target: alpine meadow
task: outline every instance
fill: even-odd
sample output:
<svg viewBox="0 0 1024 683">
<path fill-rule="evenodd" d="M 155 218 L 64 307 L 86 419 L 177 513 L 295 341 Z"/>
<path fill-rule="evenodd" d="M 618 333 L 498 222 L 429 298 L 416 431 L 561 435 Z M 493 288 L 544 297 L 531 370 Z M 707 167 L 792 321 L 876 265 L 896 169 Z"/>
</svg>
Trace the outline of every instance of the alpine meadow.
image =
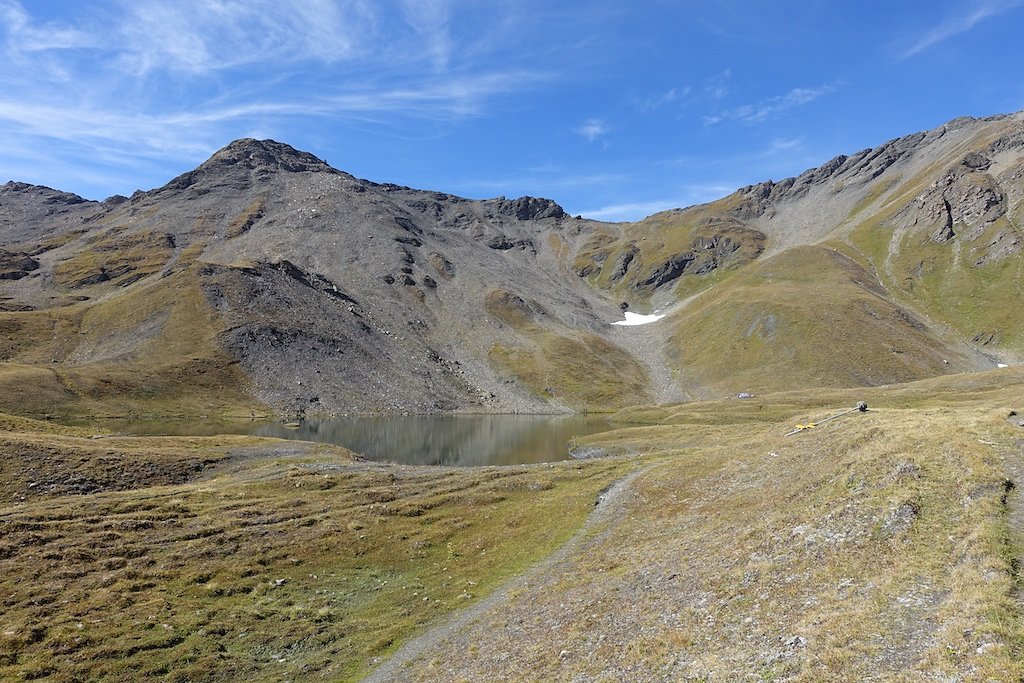
<svg viewBox="0 0 1024 683">
<path fill-rule="evenodd" d="M 928 119 L 913 98 L 1003 102 L 1020 88 L 982 70 L 961 77 L 951 60 L 1011 47 L 960 42 L 1020 24 L 1020 2 L 938 3 L 930 28 L 887 39 L 886 27 L 925 25 L 908 7 L 778 9 L 786 20 L 734 3 L 553 8 L 522 0 L 484 9 L 464 2 L 184 2 L 101 3 L 103 10 L 0 0 L 6 95 L 0 95 L 0 171 L 15 178 L 0 186 L 0 681 L 707 682 L 731 681 L 1021 683 L 1024 674 L 1024 112 Z M 818 87 L 790 83 L 775 65 L 758 77 L 782 94 L 754 94 L 757 59 L 790 59 L 772 35 L 802 40 L 788 65 L 812 75 L 847 63 L 846 22 L 883 47 Z M 867 102 L 856 68 L 881 81 L 934 68 L 961 85 L 945 91 L 928 80 L 850 111 L 815 106 L 831 97 Z M 699 196 L 676 191 L 664 205 L 655 184 L 697 158 L 649 151 L 675 145 L 713 148 L 697 165 L 708 178 Z M 862 149 L 843 149 L 858 118 L 948 122 Z M 87 200 L 87 183 L 142 182 L 205 149 L 153 188 Z M 851 132 L 805 153 L 823 121 L 847 121 Z M 779 180 L 767 163 L 769 152 L 801 164 Z M 354 168 L 335 168 L 336 136 L 351 148 Z M 555 147 L 544 127 L 562 130 L 581 151 Z M 397 182 L 361 179 L 367 169 L 392 168 Z M 696 68 L 739 45 L 728 67 Z M 678 86 L 640 79 L 646 64 Z M 79 78 L 87 95 L 72 108 L 69 89 Z M 788 116 L 807 129 L 782 131 Z"/>
</svg>

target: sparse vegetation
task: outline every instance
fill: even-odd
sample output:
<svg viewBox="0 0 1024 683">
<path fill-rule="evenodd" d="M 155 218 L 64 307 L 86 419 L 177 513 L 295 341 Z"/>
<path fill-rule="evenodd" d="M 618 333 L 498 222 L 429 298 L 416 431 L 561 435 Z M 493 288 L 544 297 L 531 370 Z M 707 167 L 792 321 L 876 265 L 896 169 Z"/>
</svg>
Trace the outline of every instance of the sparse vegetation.
<svg viewBox="0 0 1024 683">
<path fill-rule="evenodd" d="M 415 664 L 400 680 L 428 681 L 443 671 L 454 679 L 512 680 L 526 670 L 537 680 L 766 680 L 812 681 L 961 679 L 1012 682 L 1024 674 L 1022 628 L 1010 560 L 1004 480 L 1006 458 L 1021 457 L 1005 408 L 1020 400 L 1021 375 L 990 373 L 979 381 L 967 375 L 874 391 L 870 400 L 880 406 L 787 439 L 784 435 L 795 423 L 819 419 L 856 400 L 860 393 L 791 394 L 662 408 L 659 416 L 628 408 L 620 418 L 670 419 L 675 423 L 628 428 L 579 440 L 617 453 L 659 453 L 669 459 L 636 479 L 633 500 L 620 522 L 547 576 Z M 469 657 L 458 653 L 459 642 L 487 643 L 489 647 Z"/>
<path fill-rule="evenodd" d="M 358 680 L 378 663 L 466 606 L 471 617 L 410 655 L 401 680 L 534 680 L 1024 681 L 1024 628 L 1020 580 L 1024 504 L 1009 482 L 1024 477 L 1023 368 L 975 372 L 1024 353 L 1020 211 L 1021 114 L 910 136 L 786 180 L 749 186 L 710 204 L 665 212 L 628 225 L 569 218 L 550 200 L 470 200 L 359 180 L 278 142 L 239 140 L 163 188 L 100 204 L 44 188 L 10 184 L 0 215 L 0 600 L 0 680 L 94 680 Z M 540 465 L 459 469 L 371 464 L 338 447 L 251 437 L 125 437 L 89 425 L 104 417 L 310 414 L 366 411 L 550 410 L 613 411 L 616 430 L 572 443 L 592 460 Z M 609 328 L 621 311 L 657 308 L 668 315 L 649 328 Z M 864 399 L 872 409 L 824 424 L 821 419 Z M 712 401 L 642 405 L 692 395 Z M 55 208 L 26 213 L 33 201 Z"/>
<path fill-rule="evenodd" d="M 361 465 L 340 449 L 243 437 L 87 439 L 20 432 L 7 436 L 0 448 L 23 465 L 0 470 L 0 573 L 5 619 L 0 645 L 0 678 L 11 680 L 46 677 L 52 680 L 279 680 L 283 678 L 351 680 L 421 626 L 475 600 L 564 541 L 592 507 L 595 494 L 631 467 L 629 462 L 562 463 L 554 466 L 474 469 L 413 468 Z M 115 486 L 75 496 L 47 485 L 51 479 L 100 481 L 120 467 Z M 158 463 L 184 475 L 174 484 L 153 470 Z M 21 428 L 29 426 L 15 418 L 3 418 Z"/>
<path fill-rule="evenodd" d="M 645 369 L 623 350 L 594 334 L 579 333 L 572 336 L 564 336 L 533 329 L 529 337 L 537 346 L 535 350 L 519 347 L 492 346 L 489 359 L 505 373 L 516 377 L 538 394 L 558 403 L 580 410 L 607 411 L 643 401 L 646 395 L 647 378 Z"/>
<path fill-rule="evenodd" d="M 144 414 L 239 415 L 266 414 L 266 408 L 249 397 L 244 389 L 247 382 L 231 359 L 217 346 L 218 325 L 198 285 L 194 266 L 150 285 L 131 289 L 111 299 L 50 310 L 0 314 L 0 324 L 18 332 L 0 340 L 0 398 L 0 408 L 27 415 L 59 417 Z"/>
<path fill-rule="evenodd" d="M 87 248 L 60 263 L 54 271 L 54 279 L 59 284 L 73 289 L 102 284 L 125 286 L 142 279 L 157 272 L 169 261 L 175 246 L 170 235 L 153 231 L 127 232 L 114 229 L 94 240 L 90 240 Z"/>
<path fill-rule="evenodd" d="M 636 468 L 648 468 L 632 485 L 626 509 L 564 562 L 494 610 L 444 651 L 413 664 L 408 680 L 431 679 L 440 665 L 471 680 L 484 672 L 503 680 L 528 669 L 543 681 L 636 669 L 674 678 L 744 674 L 812 681 L 963 675 L 973 671 L 987 680 L 1014 682 L 1021 674 L 1022 625 L 1012 594 L 1010 534 L 1004 502 L 1004 458 L 1017 457 L 1016 428 L 1004 419 L 1020 396 L 1021 372 L 999 371 L 869 391 L 870 410 L 790 438 L 783 436 L 794 423 L 819 420 L 865 394 L 830 390 L 620 412 L 616 419 L 652 422 L 578 440 L 620 457 L 546 465 L 474 469 L 417 468 L 360 463 L 338 448 L 243 437 L 89 439 L 90 430 L 0 415 L 4 450 L 24 466 L 0 468 L 0 576 L 6 620 L 0 646 L 0 677 L 16 679 L 187 680 L 356 680 L 377 660 L 451 611 L 472 604 L 564 542 L 592 508 L 596 493 Z M 116 470 L 118 478 L 87 492 L 54 487 L 53 481 L 102 481 Z"/>
<path fill-rule="evenodd" d="M 229 223 L 225 233 L 225 238 L 231 238 L 239 236 L 248 232 L 255 222 L 262 217 L 266 204 L 266 197 L 260 196 L 253 199 L 251 203 Z"/>
</svg>

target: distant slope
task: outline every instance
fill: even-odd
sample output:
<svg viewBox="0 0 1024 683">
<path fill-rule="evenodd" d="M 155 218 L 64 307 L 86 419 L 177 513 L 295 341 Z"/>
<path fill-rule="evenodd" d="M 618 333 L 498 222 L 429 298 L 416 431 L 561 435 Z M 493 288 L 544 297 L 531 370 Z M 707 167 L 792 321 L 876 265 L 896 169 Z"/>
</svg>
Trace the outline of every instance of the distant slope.
<svg viewBox="0 0 1024 683">
<path fill-rule="evenodd" d="M 13 274 L 1 284 L 7 368 L 0 369 L 0 382 L 42 366 L 60 371 L 75 396 L 92 391 L 82 372 L 117 375 L 125 368 L 144 382 L 127 393 L 166 394 L 170 406 L 178 400 L 148 375 L 171 366 L 200 393 L 206 393 L 203 375 L 216 376 L 226 390 L 286 413 L 324 412 L 493 410 L 512 411 L 607 409 L 649 399 L 638 364 L 600 335 L 620 309 L 561 265 L 565 253 L 597 224 L 569 217 L 552 201 L 530 198 L 478 201 L 358 180 L 280 142 L 243 140 L 227 146 L 200 167 L 151 192 L 95 203 L 34 186 L 7 184 L 0 195 L 0 265 Z M 546 316 L 526 329 L 509 323 L 486 303 L 499 290 L 522 300 L 542 301 Z M 192 349 L 173 340 L 195 334 L 214 368 L 195 368 Z M 173 325 L 182 292 L 196 293 L 194 319 Z M 543 367 L 527 371 L 507 363 L 500 350 L 536 356 Z M 112 316 L 109 311 L 136 310 L 142 296 L 146 315 Z M 43 321 L 60 320 L 65 329 L 57 340 Z M 110 325 L 86 325 L 85 319 L 108 318 Z M 588 386 L 596 372 L 603 379 L 592 392 Z M 575 370 L 560 363 L 567 356 L 577 363 Z M 19 398 L 4 407 L 16 411 Z M 202 331 L 189 327 L 202 319 Z"/>
<path fill-rule="evenodd" d="M 476 200 L 355 179 L 309 154 L 274 141 L 238 140 L 162 188 L 96 203 L 43 187 L 9 183 L 0 188 L 0 392 L 0 409 L 25 412 L 123 410 L 145 404 L 150 411 L 273 411 L 287 413 L 582 410 L 615 408 L 677 397 L 787 388 L 878 385 L 1018 362 L 1024 357 L 1021 196 L 1024 192 L 1024 126 L 1020 115 L 960 120 L 834 160 L 794 178 L 746 187 L 716 202 L 658 214 L 636 223 L 612 224 L 572 218 L 551 200 L 533 198 Z M 624 336 L 608 326 L 626 308 L 672 310 L 670 317 Z"/>
<path fill-rule="evenodd" d="M 672 358 L 690 383 L 702 388 L 705 395 L 713 396 L 728 392 L 759 392 L 827 386 L 870 386 L 915 380 L 955 371 L 974 369 L 973 360 L 941 341 L 923 322 L 890 301 L 871 273 L 854 260 L 833 249 L 820 246 L 796 247 L 760 262 L 717 287 L 669 320 L 673 332 L 668 342 Z"/>
<path fill-rule="evenodd" d="M 648 300 L 662 307 L 701 293 L 685 310 L 662 323 L 668 359 L 678 381 L 693 395 L 709 396 L 721 391 L 882 384 L 948 373 L 954 368 L 977 369 L 1024 361 L 1024 269 L 1021 200 L 1024 190 L 1024 116 L 1017 114 L 983 119 L 957 119 L 935 130 L 913 134 L 849 156 L 840 156 L 797 177 L 750 186 L 709 204 L 660 213 L 641 222 L 594 233 L 577 254 L 573 269 L 594 284 L 631 300 Z M 835 252 L 837 258 L 823 259 L 825 251 Z"/>
</svg>

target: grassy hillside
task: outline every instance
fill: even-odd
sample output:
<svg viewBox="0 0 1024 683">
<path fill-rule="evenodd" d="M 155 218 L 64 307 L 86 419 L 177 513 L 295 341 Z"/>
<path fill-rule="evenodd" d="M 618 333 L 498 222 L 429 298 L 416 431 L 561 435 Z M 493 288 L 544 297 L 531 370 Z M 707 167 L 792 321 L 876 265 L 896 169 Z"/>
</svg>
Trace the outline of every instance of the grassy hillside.
<svg viewBox="0 0 1024 683">
<path fill-rule="evenodd" d="M 647 371 L 638 361 L 621 348 L 592 332 L 572 329 L 553 316 L 537 302 L 527 301 L 507 290 L 491 290 L 485 300 L 485 308 L 490 315 L 506 324 L 514 334 L 509 334 L 506 342 L 494 344 L 489 351 L 489 360 L 502 373 L 516 378 L 536 394 L 557 404 L 577 410 L 607 411 L 649 400 Z"/>
<path fill-rule="evenodd" d="M 728 213 L 735 207 L 735 197 L 729 197 L 709 204 L 656 214 L 639 222 L 597 231 L 575 252 L 571 268 L 597 287 L 608 290 L 630 301 L 641 304 L 658 288 L 667 288 L 676 298 L 684 298 L 726 278 L 736 269 L 757 258 L 765 248 L 765 234 L 744 225 Z"/>
<path fill-rule="evenodd" d="M 44 310 L 0 313 L 0 409 L 27 415 L 75 416 L 186 413 L 191 414 L 248 414 L 267 410 L 247 396 L 247 379 L 216 344 L 222 325 L 202 294 L 194 265 L 167 277 L 114 293 L 93 302 Z"/>
<path fill-rule="evenodd" d="M 593 679 L 672 680 L 731 679 L 808 681 L 976 679 L 1012 683 L 1024 676 L 1024 631 L 1013 591 L 1014 526 L 1009 515 L 1006 479 L 1024 433 L 1008 415 L 1024 412 L 1022 371 L 1008 369 L 885 388 L 783 393 L 736 400 L 625 410 L 617 418 L 648 423 L 581 439 L 582 445 L 623 456 L 548 465 L 469 469 L 396 467 L 358 462 L 340 448 L 246 437 L 182 438 L 89 438 L 92 431 L 0 415 L 5 449 L 26 466 L 0 468 L 0 584 L 6 621 L 0 640 L 0 678 L 15 680 L 357 680 L 379 659 L 456 609 L 475 603 L 569 538 L 611 482 L 643 469 L 604 523 L 570 555 L 491 605 L 470 624 L 420 653 L 396 680 L 568 680 Z M 871 408 L 788 438 L 794 424 L 817 421 L 866 397 Z"/>
<path fill-rule="evenodd" d="M 936 243 L 919 231 L 902 231 L 895 229 L 879 216 L 862 224 L 851 234 L 851 242 L 866 255 L 887 286 L 899 299 L 917 307 L 931 317 L 948 325 L 979 346 L 996 353 L 1005 352 L 1012 358 L 1024 353 L 1024 312 L 1019 304 L 1024 294 L 1024 260 L 1019 255 L 978 263 L 982 256 L 969 245 Z M 983 243 L 1007 228 L 1007 223 L 990 226 L 979 238 Z"/>
<path fill-rule="evenodd" d="M 1017 681 L 1024 672 L 1020 611 L 1014 596 L 1013 554 L 1005 497 L 1006 458 L 1019 458 L 1020 429 L 1006 423 L 1009 407 L 1020 403 L 1019 376 L 1012 388 L 1003 384 L 1001 402 L 962 400 L 950 393 L 946 406 L 908 409 L 884 408 L 837 421 L 790 438 L 783 435 L 796 423 L 820 419 L 853 402 L 808 406 L 787 420 L 777 416 L 792 409 L 770 397 L 759 404 L 763 418 L 749 420 L 750 401 L 676 407 L 677 426 L 634 427 L 583 442 L 618 452 L 669 452 L 673 458 L 637 480 L 636 499 L 620 526 L 502 613 L 492 613 L 483 625 L 453 637 L 446 647 L 427 654 L 404 680 L 422 681 L 439 672 L 425 658 L 442 660 L 453 678 L 472 680 L 491 670 L 490 680 L 514 680 L 517 671 L 529 670 L 538 680 L 681 680 L 890 681 L 965 680 Z M 491 649 L 476 660 L 455 655 L 460 639 L 492 642 Z"/>
<path fill-rule="evenodd" d="M 1014 138 L 1014 127 L 1007 123 L 980 132 L 972 141 L 897 184 L 880 183 L 871 211 L 856 210 L 850 217 L 848 240 L 869 263 L 892 296 L 951 328 L 988 353 L 1008 359 L 1019 359 L 1024 351 L 1024 313 L 1019 303 L 1024 291 L 1024 229 L 1021 222 L 1021 195 L 1019 185 L 1019 161 L 1002 161 L 1010 151 L 1003 151 Z"/>
<path fill-rule="evenodd" d="M 17 431 L 5 434 L 0 448 L 19 459 L 20 468 L 0 468 L 0 574 L 5 622 L 0 639 L 0 676 L 3 680 L 104 681 L 173 680 L 351 680 L 428 621 L 474 601 L 566 540 L 592 506 L 597 493 L 633 465 L 627 461 L 558 464 L 554 466 L 465 469 L 385 467 L 358 463 L 346 451 L 328 446 L 243 437 L 90 439 Z M 26 421 L 1 417 L 20 430 L 34 426 Z M 95 485 L 80 491 L 60 485 L 70 481 Z M 107 481 L 116 462 L 120 477 Z"/>
<path fill-rule="evenodd" d="M 874 385 L 913 380 L 968 368 L 966 361 L 955 351 L 941 344 L 919 320 L 890 301 L 871 273 L 843 254 L 826 246 L 796 248 L 755 264 L 707 292 L 671 318 L 671 358 L 687 379 L 710 392 L 759 392 L 812 387 Z"/>
</svg>

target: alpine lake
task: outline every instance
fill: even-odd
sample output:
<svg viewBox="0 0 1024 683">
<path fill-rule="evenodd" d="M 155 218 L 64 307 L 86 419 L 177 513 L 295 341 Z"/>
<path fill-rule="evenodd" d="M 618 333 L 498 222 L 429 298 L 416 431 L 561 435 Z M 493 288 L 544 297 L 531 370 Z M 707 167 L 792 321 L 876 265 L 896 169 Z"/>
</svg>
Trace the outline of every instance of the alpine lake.
<svg viewBox="0 0 1024 683">
<path fill-rule="evenodd" d="M 510 465 L 560 461 L 570 459 L 570 443 L 575 438 L 613 429 L 605 417 L 586 415 L 440 415 L 372 416 L 317 420 L 311 419 L 298 423 L 238 421 L 110 420 L 96 426 L 123 434 L 142 436 L 210 436 L 220 434 L 240 434 L 328 443 L 345 447 L 370 460 L 410 465 L 469 466 Z"/>
</svg>

